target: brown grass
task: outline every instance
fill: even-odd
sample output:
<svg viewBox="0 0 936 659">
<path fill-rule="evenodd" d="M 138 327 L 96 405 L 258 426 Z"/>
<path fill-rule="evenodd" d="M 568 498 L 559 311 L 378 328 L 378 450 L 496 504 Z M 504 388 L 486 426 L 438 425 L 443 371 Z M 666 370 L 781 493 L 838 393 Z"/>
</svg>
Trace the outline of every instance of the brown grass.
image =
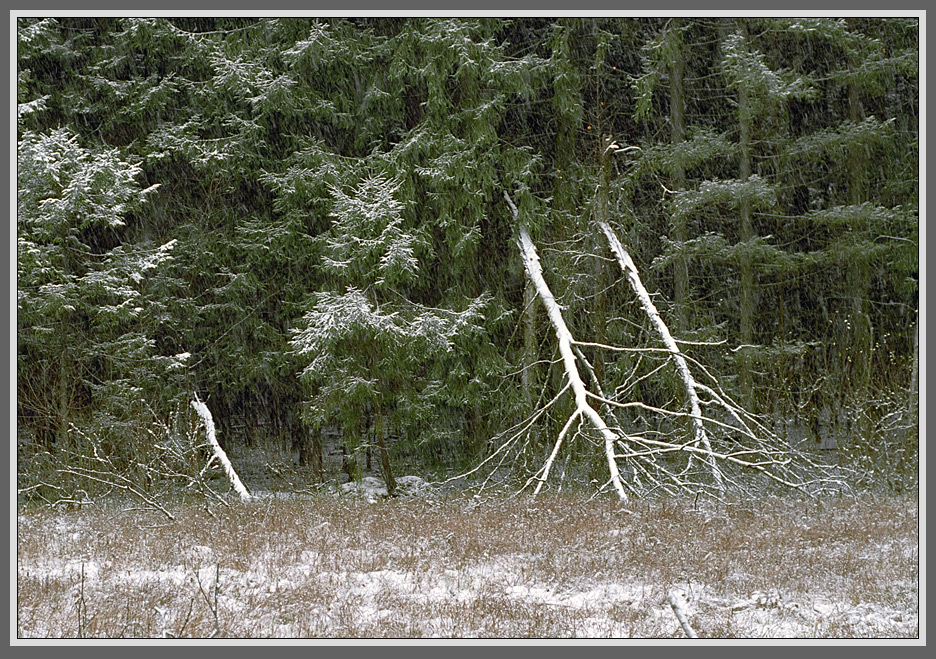
<svg viewBox="0 0 936 659">
<path fill-rule="evenodd" d="M 726 503 L 662 500 L 627 504 L 569 496 L 401 499 L 370 502 L 322 495 L 308 498 L 271 498 L 207 510 L 203 504 L 176 504 L 172 522 L 154 513 L 108 506 L 68 512 L 22 507 L 18 527 L 18 637 L 116 637 L 361 638 L 365 637 L 522 638 L 618 637 L 680 638 L 684 635 L 665 599 L 670 587 L 687 593 L 689 621 L 701 637 L 916 637 L 919 633 L 918 502 L 907 499 L 766 500 Z"/>
</svg>

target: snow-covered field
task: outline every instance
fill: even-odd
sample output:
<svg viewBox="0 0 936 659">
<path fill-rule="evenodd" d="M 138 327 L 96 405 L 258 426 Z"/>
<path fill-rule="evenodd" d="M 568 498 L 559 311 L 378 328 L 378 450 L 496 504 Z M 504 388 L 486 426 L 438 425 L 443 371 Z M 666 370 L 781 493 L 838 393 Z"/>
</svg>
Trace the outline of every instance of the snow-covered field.
<svg viewBox="0 0 936 659">
<path fill-rule="evenodd" d="M 263 495 L 248 503 L 232 502 L 231 508 L 179 505 L 173 522 L 144 511 L 111 506 L 67 512 L 20 510 L 18 540 L 18 636 L 22 638 L 109 637 L 367 638 L 686 638 L 666 596 L 675 591 L 682 600 L 688 622 L 700 637 L 789 638 L 847 637 L 912 638 L 919 635 L 917 502 L 786 502 L 693 505 L 685 501 L 625 504 L 566 497 L 476 499 L 465 495 L 435 497 L 417 477 L 401 479 L 401 498 L 385 501 L 376 480 L 313 497 Z"/>
</svg>

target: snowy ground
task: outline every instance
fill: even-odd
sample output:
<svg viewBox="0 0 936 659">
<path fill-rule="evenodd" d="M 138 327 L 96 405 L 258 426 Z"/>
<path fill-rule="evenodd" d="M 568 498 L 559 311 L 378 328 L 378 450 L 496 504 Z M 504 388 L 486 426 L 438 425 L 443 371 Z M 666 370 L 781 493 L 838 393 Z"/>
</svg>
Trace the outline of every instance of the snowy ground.
<svg viewBox="0 0 936 659">
<path fill-rule="evenodd" d="M 734 586 L 757 582 L 733 565 L 717 584 L 690 578 L 664 580 L 609 562 L 607 573 L 590 562 L 635 533 L 637 527 L 602 528 L 590 534 L 588 541 L 564 551 L 527 542 L 506 546 L 496 537 L 489 546 L 465 548 L 472 538 L 459 538 L 457 526 L 440 528 L 438 537 L 422 531 L 416 518 L 410 536 L 404 527 L 408 518 L 438 510 L 439 520 L 446 520 L 443 501 L 395 514 L 393 535 L 368 530 L 390 511 L 380 481 L 366 479 L 360 484 L 346 484 L 336 498 L 360 502 L 343 504 L 368 511 L 358 526 L 341 512 L 314 520 L 296 520 L 302 527 L 297 536 L 273 516 L 294 497 L 262 493 L 251 506 L 277 531 L 268 538 L 251 537 L 242 551 L 227 544 L 238 536 L 228 528 L 224 539 L 210 533 L 170 539 L 150 529 L 171 529 L 170 535 L 184 533 L 171 523 L 142 526 L 134 540 L 115 535 L 108 551 L 108 532 L 97 515 L 21 516 L 18 573 L 20 588 L 18 635 L 25 638 L 75 636 L 83 624 L 82 635 L 141 637 L 199 636 L 285 638 L 431 637 L 436 638 L 685 638 L 666 596 L 673 589 L 683 595 L 688 619 L 701 636 L 724 638 L 913 637 L 919 633 L 918 599 L 902 606 L 853 599 L 851 586 L 807 592 L 785 586 L 741 592 Z M 890 545 L 872 544 L 882 554 L 874 560 L 901 556 L 912 565 L 918 550 L 912 539 L 894 538 Z M 398 481 L 405 496 L 432 498 L 423 479 L 406 476 Z M 536 531 L 537 519 L 529 526 L 515 514 L 506 521 L 518 534 Z M 470 503 L 459 503 L 455 516 L 472 514 Z M 31 536 L 43 549 L 32 549 Z M 111 512 L 112 522 L 125 516 Z"/>
<path fill-rule="evenodd" d="M 242 618 L 242 624 L 268 638 L 349 637 L 349 620 L 360 637 L 385 634 L 380 629 L 400 629 L 393 637 L 456 638 L 488 637 L 509 638 L 528 636 L 514 621 L 478 616 L 480 624 L 468 629 L 456 625 L 457 611 L 498 600 L 500 605 L 534 613 L 530 620 L 548 618 L 550 610 L 563 610 L 570 625 L 554 637 L 598 638 L 631 638 L 635 627 L 632 617 L 640 616 L 640 628 L 653 632 L 644 638 L 679 638 L 683 635 L 661 588 L 641 581 L 597 580 L 559 589 L 522 583 L 522 564 L 535 558 L 528 556 L 499 557 L 464 570 L 451 569 L 425 574 L 396 570 L 323 572 L 300 560 L 291 569 L 271 575 L 261 568 L 243 570 L 176 564 L 157 570 L 139 570 L 102 576 L 102 566 L 94 562 L 71 562 L 57 567 L 23 566 L 20 573 L 71 584 L 72 599 L 77 599 L 83 569 L 85 598 L 96 590 L 117 592 L 136 589 L 181 590 L 198 581 L 208 590 L 220 583 L 217 605 L 226 615 Z M 917 630 L 916 614 L 871 604 L 853 605 L 819 596 L 786 602 L 778 592 L 753 592 L 749 598 L 729 600 L 712 593 L 704 584 L 676 584 L 687 598 L 687 612 L 697 620 L 718 616 L 731 620 L 735 636 L 750 638 L 818 638 L 829 621 L 845 619 L 858 636 L 884 638 L 907 637 Z M 335 587 L 342 595 L 300 612 L 257 609 L 250 603 L 276 596 L 287 599 L 291 591 L 308 589 L 317 585 Z M 181 612 L 155 605 L 157 636 L 176 637 Z M 23 632 L 26 637 L 57 637 L 56 630 L 37 626 Z M 408 612 L 412 609 L 436 613 L 426 618 L 411 619 Z M 208 560 L 210 548 L 192 547 L 192 553 Z M 129 626 L 128 636 L 144 630 Z"/>
</svg>

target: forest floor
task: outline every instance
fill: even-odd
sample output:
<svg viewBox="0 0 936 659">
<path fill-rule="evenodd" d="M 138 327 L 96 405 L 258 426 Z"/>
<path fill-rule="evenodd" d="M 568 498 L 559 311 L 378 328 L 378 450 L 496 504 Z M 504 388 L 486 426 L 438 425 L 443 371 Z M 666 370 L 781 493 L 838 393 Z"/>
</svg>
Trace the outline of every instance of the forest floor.
<svg viewBox="0 0 936 659">
<path fill-rule="evenodd" d="M 410 477 L 411 494 L 387 500 L 362 487 L 308 495 L 261 493 L 252 501 L 230 503 L 178 502 L 168 509 L 174 518 L 115 501 L 71 511 L 20 505 L 17 534 L 17 638 L 167 638 L 359 639 L 366 638 L 686 638 L 667 597 L 676 591 L 688 624 L 702 638 L 919 638 L 919 502 L 911 498 L 766 499 L 728 502 L 677 500 L 626 502 L 569 495 L 523 496 L 432 493 Z"/>
</svg>

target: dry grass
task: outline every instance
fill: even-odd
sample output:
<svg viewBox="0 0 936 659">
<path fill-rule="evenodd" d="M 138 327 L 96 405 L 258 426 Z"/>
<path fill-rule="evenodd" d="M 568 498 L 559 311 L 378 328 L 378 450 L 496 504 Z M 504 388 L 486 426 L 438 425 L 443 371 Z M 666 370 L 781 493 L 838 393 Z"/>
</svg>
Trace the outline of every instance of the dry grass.
<svg viewBox="0 0 936 659">
<path fill-rule="evenodd" d="M 665 599 L 670 588 L 679 588 L 687 595 L 689 621 L 701 637 L 916 637 L 919 633 L 918 504 L 909 499 L 799 501 L 779 499 L 729 503 L 670 500 L 628 503 L 563 496 L 470 498 L 465 496 L 372 502 L 323 495 L 305 498 L 269 498 L 207 511 L 203 504 L 176 505 L 173 522 L 153 513 L 110 506 L 69 512 L 21 508 L 18 531 L 18 637 L 218 637 L 285 638 L 442 637 L 551 638 L 590 637 L 680 638 L 684 635 Z"/>
</svg>

